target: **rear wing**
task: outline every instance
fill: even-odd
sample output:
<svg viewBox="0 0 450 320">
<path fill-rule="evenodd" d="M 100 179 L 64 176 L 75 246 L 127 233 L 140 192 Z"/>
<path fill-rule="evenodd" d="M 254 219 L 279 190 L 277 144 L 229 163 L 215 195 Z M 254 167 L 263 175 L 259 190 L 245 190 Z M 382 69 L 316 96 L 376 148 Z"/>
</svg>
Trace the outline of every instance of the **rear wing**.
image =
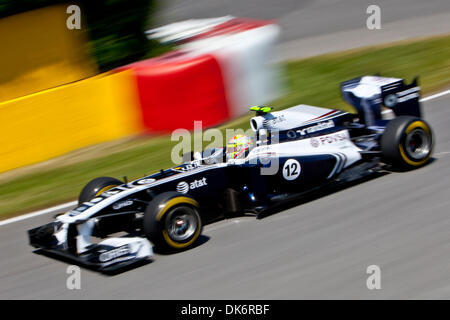
<svg viewBox="0 0 450 320">
<path fill-rule="evenodd" d="M 384 106 L 392 109 L 396 116 L 404 115 L 408 115 L 415 116 L 421 118 L 420 95 L 420 88 L 418 85 L 418 77 L 415 77 L 413 81 L 409 85 L 405 84 L 403 80 L 399 82 L 388 85 L 381 86 L 381 98 Z"/>
<path fill-rule="evenodd" d="M 374 76 L 365 76 L 346 81 L 341 83 L 341 91 L 343 99 L 348 103 L 354 106 L 367 124 L 371 124 L 376 120 L 381 119 L 381 105 L 391 109 L 396 116 L 407 115 L 421 117 L 420 99 L 420 88 L 418 85 L 418 76 L 409 84 L 405 84 L 403 79 Z"/>
</svg>

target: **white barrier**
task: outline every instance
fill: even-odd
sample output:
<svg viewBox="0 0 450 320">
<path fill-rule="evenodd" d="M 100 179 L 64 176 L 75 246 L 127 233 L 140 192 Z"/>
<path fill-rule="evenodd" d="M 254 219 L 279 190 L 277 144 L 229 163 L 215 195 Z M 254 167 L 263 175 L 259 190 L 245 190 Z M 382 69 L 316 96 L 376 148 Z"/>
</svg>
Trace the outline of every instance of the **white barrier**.
<svg viewBox="0 0 450 320">
<path fill-rule="evenodd" d="M 190 20 L 169 25 L 149 31 L 150 37 L 170 41 L 178 40 L 180 50 L 186 51 L 192 54 L 212 54 L 220 64 L 228 101 L 229 115 L 233 118 L 247 113 L 250 105 L 265 104 L 279 97 L 281 93 L 280 72 L 279 66 L 275 64 L 275 46 L 281 32 L 281 28 L 271 21 L 264 21 L 245 19 L 238 19 L 227 16 L 213 19 Z"/>
</svg>

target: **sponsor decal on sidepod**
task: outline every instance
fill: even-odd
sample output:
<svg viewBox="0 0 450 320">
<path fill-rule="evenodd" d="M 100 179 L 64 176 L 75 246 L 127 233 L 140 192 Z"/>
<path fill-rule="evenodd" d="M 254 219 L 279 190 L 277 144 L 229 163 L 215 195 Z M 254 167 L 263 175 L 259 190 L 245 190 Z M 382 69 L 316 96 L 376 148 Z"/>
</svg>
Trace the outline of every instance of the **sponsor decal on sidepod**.
<svg viewBox="0 0 450 320">
<path fill-rule="evenodd" d="M 113 209 L 116 210 L 118 210 L 124 207 L 129 206 L 133 204 L 133 201 L 131 200 L 125 200 L 127 201 L 123 201 L 118 203 L 114 205 L 113 204 Z"/>
<path fill-rule="evenodd" d="M 334 121 L 332 120 L 327 120 L 329 121 L 319 123 L 315 125 L 302 129 L 296 131 L 302 135 L 304 135 L 318 131 L 324 130 L 326 129 L 335 127 Z"/>
<path fill-rule="evenodd" d="M 177 191 L 181 193 L 186 193 L 190 190 L 202 187 L 207 185 L 207 180 L 204 176 L 203 178 L 199 180 L 195 180 L 192 182 L 188 183 L 184 181 L 179 182 L 177 185 Z"/>
<path fill-rule="evenodd" d="M 340 133 L 331 134 L 313 138 L 310 141 L 312 146 L 316 148 L 324 145 L 331 144 L 343 141 L 348 140 L 348 135 L 344 132 L 338 132 Z"/>
</svg>

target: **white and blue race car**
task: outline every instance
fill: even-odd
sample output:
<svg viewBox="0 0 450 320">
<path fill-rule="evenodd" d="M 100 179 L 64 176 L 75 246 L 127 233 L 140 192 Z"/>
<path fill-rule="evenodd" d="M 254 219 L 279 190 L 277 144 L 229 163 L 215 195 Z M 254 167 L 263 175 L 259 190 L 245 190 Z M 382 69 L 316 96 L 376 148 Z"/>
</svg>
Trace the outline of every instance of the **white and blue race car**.
<svg viewBox="0 0 450 320">
<path fill-rule="evenodd" d="M 214 148 L 189 156 L 185 163 L 130 182 L 125 182 L 109 177 L 96 178 L 87 184 L 81 192 L 78 207 L 56 217 L 54 221 L 28 231 L 30 244 L 41 252 L 70 259 L 79 264 L 106 271 L 120 268 L 151 258 L 154 249 L 178 251 L 193 247 L 201 235 L 203 225 L 222 218 L 247 213 L 261 215 L 280 203 L 314 192 L 319 187 L 349 182 L 381 169 L 407 170 L 420 167 L 429 161 L 433 148 L 433 133 L 427 122 L 422 119 L 419 100 L 419 88 L 415 81 L 407 86 L 402 79 L 373 76 L 365 76 L 341 83 L 342 97 L 356 108 L 357 114 L 312 106 L 300 105 L 274 112 L 268 107 L 251 107 L 257 113 L 250 121 L 254 143 L 238 158 L 230 157 L 227 148 Z M 390 109 L 393 117 L 386 120 L 382 108 Z"/>
</svg>

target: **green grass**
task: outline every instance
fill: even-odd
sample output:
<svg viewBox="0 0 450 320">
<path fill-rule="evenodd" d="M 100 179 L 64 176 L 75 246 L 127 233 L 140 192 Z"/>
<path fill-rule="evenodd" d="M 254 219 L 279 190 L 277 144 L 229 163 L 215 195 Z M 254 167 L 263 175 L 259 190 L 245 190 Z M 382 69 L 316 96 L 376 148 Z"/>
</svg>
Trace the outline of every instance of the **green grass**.
<svg viewBox="0 0 450 320">
<path fill-rule="evenodd" d="M 284 65 L 284 78 L 282 79 L 287 88 L 283 97 L 271 103 L 277 110 L 300 103 L 341 109 L 352 111 L 352 108 L 345 104 L 340 97 L 339 83 L 358 76 L 378 73 L 387 76 L 403 78 L 410 82 L 414 76 L 419 75 L 423 94 L 428 94 L 450 85 L 450 36 L 444 36 L 383 46 L 366 48 L 290 62 Z M 74 164 L 66 165 L 59 163 L 56 168 L 44 167 L 35 172 L 20 176 L 3 179 L 0 185 L 0 217 L 4 218 L 70 200 L 76 199 L 81 188 L 91 179 L 98 176 L 111 176 L 120 178 L 126 175 L 130 180 L 172 165 L 170 158 L 171 149 L 177 142 L 171 142 L 169 136 L 149 138 L 138 138 L 136 143 L 124 143 L 123 148 L 117 148 Z M 250 114 L 222 126 L 219 128 L 247 128 Z"/>
</svg>

